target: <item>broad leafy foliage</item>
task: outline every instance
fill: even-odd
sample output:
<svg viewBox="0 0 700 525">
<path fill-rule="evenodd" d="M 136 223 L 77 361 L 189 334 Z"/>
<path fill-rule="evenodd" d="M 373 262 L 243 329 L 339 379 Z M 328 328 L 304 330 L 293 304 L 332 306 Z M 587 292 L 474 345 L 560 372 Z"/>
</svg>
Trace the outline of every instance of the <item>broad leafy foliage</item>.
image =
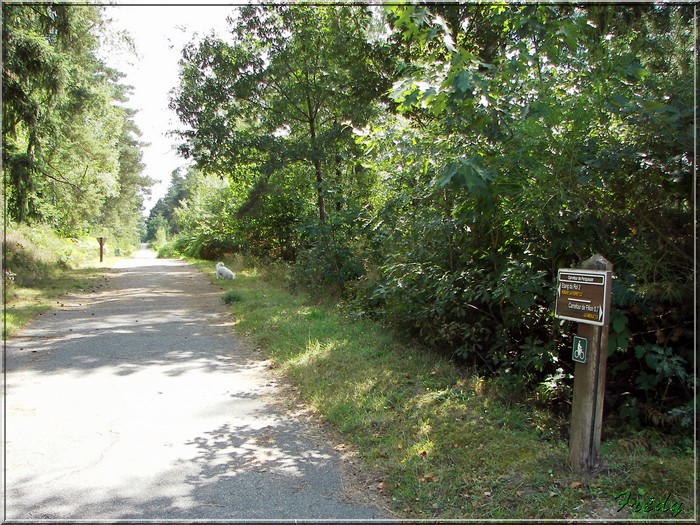
<svg viewBox="0 0 700 525">
<path fill-rule="evenodd" d="M 572 266 L 596 252 L 604 253 L 615 265 L 614 321 L 611 327 L 611 374 L 615 385 L 611 397 L 630 389 L 645 392 L 639 401 L 670 407 L 691 395 L 687 369 L 692 361 L 692 99 L 692 37 L 688 9 L 640 7 L 618 10 L 594 6 L 584 9 L 562 6 L 499 6 L 447 9 L 444 15 L 414 6 L 391 7 L 396 26 L 415 57 L 395 83 L 391 95 L 409 121 L 377 127 L 364 139 L 375 152 L 388 137 L 403 148 L 396 156 L 375 156 L 382 172 L 398 168 L 412 184 L 400 183 L 394 190 L 416 196 L 397 210 L 394 195 L 387 200 L 386 219 L 401 223 L 389 237 L 394 246 L 381 269 L 381 278 L 371 297 L 390 318 L 407 326 L 437 346 L 451 348 L 470 361 L 535 377 L 571 371 L 569 338 L 552 317 L 553 287 L 558 267 Z M 627 383 L 630 368 L 659 380 Z M 653 357 L 636 360 L 630 355 L 634 346 L 639 354 Z M 663 398 L 654 399 L 663 383 Z M 408 157 L 421 162 L 402 163 Z"/>
<path fill-rule="evenodd" d="M 193 129 L 180 134 L 185 140 L 181 148 L 182 153 L 197 160 L 199 167 L 248 185 L 253 199 L 259 198 L 265 187 L 283 172 L 306 172 L 307 184 L 315 193 L 317 213 L 321 223 L 327 219 L 326 200 L 333 184 L 328 179 L 342 171 L 342 162 L 354 155 L 352 127 L 363 125 L 372 113 L 371 99 L 384 91 L 384 82 L 373 62 L 379 58 L 364 38 L 362 22 L 367 18 L 359 8 L 343 7 L 335 8 L 255 6 L 241 9 L 238 18 L 232 21 L 232 43 L 209 37 L 183 51 L 181 85 L 171 103 L 182 121 Z"/>
</svg>

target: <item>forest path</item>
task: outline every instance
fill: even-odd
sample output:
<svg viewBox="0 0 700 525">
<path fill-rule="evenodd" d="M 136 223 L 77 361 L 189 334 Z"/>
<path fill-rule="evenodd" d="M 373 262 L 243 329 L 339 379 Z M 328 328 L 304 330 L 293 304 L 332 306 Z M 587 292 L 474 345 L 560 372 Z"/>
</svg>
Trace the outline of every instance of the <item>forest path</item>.
<svg viewBox="0 0 700 525">
<path fill-rule="evenodd" d="M 366 520 L 386 517 L 362 492 L 351 488 L 340 458 L 319 425 L 291 409 L 285 389 L 261 355 L 245 346 L 233 333 L 233 321 L 221 299 L 221 289 L 195 269 L 181 261 L 156 259 L 152 251 L 140 250 L 135 258 L 119 264 L 102 282 L 86 291 L 66 297 L 55 310 L 46 313 L 6 342 L 5 436 L 6 440 L 6 520 L 67 519 L 159 519 L 287 519 Z"/>
</svg>

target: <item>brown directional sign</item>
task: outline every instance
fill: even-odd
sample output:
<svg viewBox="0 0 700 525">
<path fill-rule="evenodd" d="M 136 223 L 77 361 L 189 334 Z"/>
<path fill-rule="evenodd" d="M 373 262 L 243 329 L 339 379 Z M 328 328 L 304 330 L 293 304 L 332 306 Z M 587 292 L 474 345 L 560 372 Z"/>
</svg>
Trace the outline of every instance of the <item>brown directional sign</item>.
<svg viewBox="0 0 700 525">
<path fill-rule="evenodd" d="M 605 300 L 609 293 L 609 288 L 612 272 L 591 270 L 567 269 L 560 269 L 558 275 L 557 298 L 555 312 L 557 318 L 595 325 L 604 326 L 608 323 L 608 311 L 609 302 Z"/>
</svg>

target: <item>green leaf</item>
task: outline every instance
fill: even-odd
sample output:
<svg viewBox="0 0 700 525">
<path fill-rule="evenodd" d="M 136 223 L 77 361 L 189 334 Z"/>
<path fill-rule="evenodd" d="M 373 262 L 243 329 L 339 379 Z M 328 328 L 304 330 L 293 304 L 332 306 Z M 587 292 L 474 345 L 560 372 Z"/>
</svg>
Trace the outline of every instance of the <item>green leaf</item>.
<svg viewBox="0 0 700 525">
<path fill-rule="evenodd" d="M 664 110 L 668 107 L 666 104 L 657 100 L 642 100 L 641 103 L 642 107 L 647 111 L 656 112 Z"/>
<path fill-rule="evenodd" d="M 562 25 L 557 33 L 564 36 L 567 44 L 571 49 L 575 49 L 577 44 L 578 38 L 578 31 L 577 27 L 573 23 L 566 21 Z"/>
<path fill-rule="evenodd" d="M 408 109 L 417 104 L 419 100 L 420 96 L 420 92 L 418 88 L 414 87 L 405 97 L 401 105 L 402 108 Z"/>
<path fill-rule="evenodd" d="M 469 158 L 461 158 L 456 161 L 448 163 L 442 171 L 438 175 L 438 182 L 441 188 L 445 188 L 448 184 L 453 183 L 475 195 L 485 195 L 487 192 L 487 183 L 493 179 L 491 172 L 481 165 L 477 157 L 471 157 Z"/>
<path fill-rule="evenodd" d="M 647 74 L 646 70 L 637 59 L 627 65 L 622 71 L 629 77 L 633 79 L 640 79 L 644 78 Z"/>
<path fill-rule="evenodd" d="M 613 320 L 613 330 L 618 333 L 622 333 L 625 329 L 627 325 L 627 317 L 623 314 L 618 313 Z"/>
<path fill-rule="evenodd" d="M 662 357 L 658 352 L 647 352 L 645 356 L 645 361 L 648 367 L 654 371 L 658 371 L 658 368 L 661 362 Z M 659 347 L 657 347 L 651 347 L 655 349 Z"/>
<path fill-rule="evenodd" d="M 464 69 L 455 76 L 454 81 L 454 85 L 457 89 L 457 90 L 463 94 L 471 94 L 474 86 L 471 73 L 468 69 Z"/>
</svg>

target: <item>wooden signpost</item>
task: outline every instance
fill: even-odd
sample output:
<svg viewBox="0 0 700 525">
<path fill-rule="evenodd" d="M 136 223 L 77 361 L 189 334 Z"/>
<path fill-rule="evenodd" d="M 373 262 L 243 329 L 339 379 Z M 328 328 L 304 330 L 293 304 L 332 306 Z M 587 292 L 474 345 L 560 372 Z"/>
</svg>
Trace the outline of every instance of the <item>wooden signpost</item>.
<svg viewBox="0 0 700 525">
<path fill-rule="evenodd" d="M 104 245 L 106 241 L 106 237 L 98 237 L 97 239 L 99 243 L 100 249 L 100 262 L 103 262 L 104 249 Z"/>
<path fill-rule="evenodd" d="M 582 263 L 582 269 L 559 269 L 555 315 L 558 318 L 579 322 L 571 357 L 576 363 L 574 373 L 574 386 L 570 427 L 569 462 L 574 472 L 592 470 L 598 463 L 600 447 L 607 357 L 609 312 L 610 308 L 613 265 L 601 255 L 595 255 Z"/>
</svg>

